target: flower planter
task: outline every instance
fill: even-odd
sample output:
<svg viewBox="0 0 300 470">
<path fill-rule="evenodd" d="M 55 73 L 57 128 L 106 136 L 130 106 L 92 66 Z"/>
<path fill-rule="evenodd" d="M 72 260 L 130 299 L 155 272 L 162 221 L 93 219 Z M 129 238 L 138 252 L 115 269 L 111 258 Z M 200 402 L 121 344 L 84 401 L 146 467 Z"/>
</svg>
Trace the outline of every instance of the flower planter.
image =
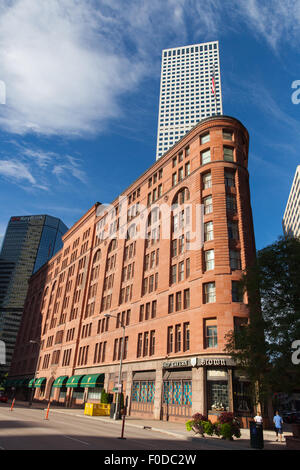
<svg viewBox="0 0 300 470">
<path fill-rule="evenodd" d="M 192 428 L 192 430 L 193 430 L 195 434 L 200 434 L 202 438 L 203 436 L 204 438 L 204 434 L 203 427 L 198 425 L 194 425 Z"/>
</svg>

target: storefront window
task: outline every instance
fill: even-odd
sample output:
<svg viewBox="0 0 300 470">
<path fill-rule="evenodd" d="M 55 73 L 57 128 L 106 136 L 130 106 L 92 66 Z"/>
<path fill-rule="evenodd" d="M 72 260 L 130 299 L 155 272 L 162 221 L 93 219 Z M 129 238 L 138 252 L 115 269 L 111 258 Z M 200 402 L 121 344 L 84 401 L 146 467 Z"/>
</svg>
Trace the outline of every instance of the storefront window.
<svg viewBox="0 0 300 470">
<path fill-rule="evenodd" d="M 62 387 L 60 390 L 59 397 L 61 399 L 65 399 L 66 397 L 67 388 L 66 387 Z M 52 389 L 51 394 L 53 390 L 54 389 Z"/>
<path fill-rule="evenodd" d="M 78 387 L 73 390 L 73 398 L 76 399 L 83 400 L 84 394 L 84 388 L 82 387 Z"/>
<path fill-rule="evenodd" d="M 88 390 L 88 399 L 96 400 L 100 400 L 101 398 L 101 396 L 102 388 L 98 387 L 96 387 Z"/>
<path fill-rule="evenodd" d="M 153 381 L 134 381 L 133 383 L 132 400 L 133 402 L 152 403 L 154 402 L 155 388 L 155 382 Z"/>
<path fill-rule="evenodd" d="M 229 411 L 228 386 L 227 382 L 221 381 L 208 381 L 207 385 L 208 391 L 208 409 L 214 411 Z"/>
<path fill-rule="evenodd" d="M 253 411 L 252 397 L 251 388 L 251 383 L 247 382 L 235 380 L 233 384 L 233 393 L 234 407 L 234 411 L 242 414 L 247 413 L 252 413 Z"/>
<path fill-rule="evenodd" d="M 192 406 L 192 384 L 191 380 L 173 380 L 171 381 L 164 381 L 163 392 L 163 403 L 166 404 L 181 405 Z"/>
<path fill-rule="evenodd" d="M 215 411 L 229 411 L 229 401 L 228 382 L 228 378 L 227 371 L 222 369 L 218 370 L 207 369 L 207 400 L 208 410 Z"/>
</svg>

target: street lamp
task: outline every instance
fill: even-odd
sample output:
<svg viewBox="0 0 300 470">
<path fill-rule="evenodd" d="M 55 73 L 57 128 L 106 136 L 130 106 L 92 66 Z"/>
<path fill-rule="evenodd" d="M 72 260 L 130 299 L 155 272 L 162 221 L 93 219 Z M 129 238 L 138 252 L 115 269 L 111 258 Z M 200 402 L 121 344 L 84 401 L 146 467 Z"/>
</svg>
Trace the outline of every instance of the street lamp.
<svg viewBox="0 0 300 470">
<path fill-rule="evenodd" d="M 32 404 L 34 392 L 34 386 L 37 372 L 38 360 L 37 360 L 35 368 L 34 375 L 33 379 L 31 393 L 30 392 L 29 408 Z M 38 344 L 40 347 L 41 343 L 39 341 L 33 340 L 29 340 L 29 343 L 32 344 Z"/>
<path fill-rule="evenodd" d="M 125 326 L 121 320 L 121 326 L 123 329 L 123 333 L 121 347 L 120 364 L 119 368 L 118 387 L 118 391 L 116 401 L 116 405 L 114 413 L 114 420 L 118 419 L 117 418 L 117 415 L 120 402 L 119 396 L 120 396 L 121 381 L 122 373 L 123 350 L 124 348 L 125 328 Z M 118 319 L 118 317 L 114 315 L 106 313 L 105 315 L 104 313 L 104 317 L 108 318 L 112 317 Z"/>
</svg>

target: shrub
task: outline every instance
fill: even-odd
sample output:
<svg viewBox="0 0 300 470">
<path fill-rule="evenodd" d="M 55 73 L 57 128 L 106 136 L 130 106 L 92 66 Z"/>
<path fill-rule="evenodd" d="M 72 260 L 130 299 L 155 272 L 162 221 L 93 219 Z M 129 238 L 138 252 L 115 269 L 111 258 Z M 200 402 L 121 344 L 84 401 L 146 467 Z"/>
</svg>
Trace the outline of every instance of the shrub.
<svg viewBox="0 0 300 470">
<path fill-rule="evenodd" d="M 190 420 L 185 423 L 186 425 L 186 427 L 187 431 L 191 431 L 193 427 L 194 423 L 194 421 L 192 420 Z"/>
<path fill-rule="evenodd" d="M 215 430 L 215 426 L 209 421 L 204 421 L 203 424 L 203 432 L 208 435 L 211 436 L 214 434 Z"/>
<path fill-rule="evenodd" d="M 104 388 L 101 393 L 100 403 L 101 402 L 103 404 L 108 404 L 109 402 L 109 394 L 105 392 Z"/>
<path fill-rule="evenodd" d="M 200 413 L 196 413 L 192 416 L 192 420 L 189 420 L 186 424 L 186 429 L 189 431 L 194 430 L 195 433 L 198 433 L 202 435 L 205 433 L 210 434 L 211 433 L 211 429 L 210 425 L 212 426 L 209 420 L 205 416 Z M 207 431 L 207 432 L 205 430 L 206 427 Z"/>
<path fill-rule="evenodd" d="M 235 418 L 233 413 L 229 412 L 222 412 L 219 416 L 216 426 L 217 431 L 216 434 L 222 436 L 222 438 L 226 439 L 230 439 L 234 436 L 238 438 L 241 436 L 240 429 L 239 421 Z"/>
<path fill-rule="evenodd" d="M 195 413 L 192 417 L 194 421 L 194 422 L 207 421 L 208 421 L 208 418 L 207 418 L 203 415 L 200 413 Z"/>
</svg>

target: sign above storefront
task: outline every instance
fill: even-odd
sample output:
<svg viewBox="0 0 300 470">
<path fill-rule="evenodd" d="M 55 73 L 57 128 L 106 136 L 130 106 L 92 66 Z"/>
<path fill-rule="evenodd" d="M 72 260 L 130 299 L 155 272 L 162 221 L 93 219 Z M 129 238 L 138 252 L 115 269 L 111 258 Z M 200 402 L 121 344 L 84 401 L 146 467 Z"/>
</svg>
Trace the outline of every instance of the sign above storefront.
<svg viewBox="0 0 300 470">
<path fill-rule="evenodd" d="M 190 367 L 213 366 L 233 366 L 234 362 L 231 358 L 201 357 L 192 357 L 194 358 L 184 360 L 168 361 L 163 363 L 163 368 L 169 369 L 170 368 Z"/>
<path fill-rule="evenodd" d="M 178 361 L 172 361 L 164 362 L 163 364 L 163 368 L 175 368 L 186 367 L 190 367 L 191 365 L 189 360 L 182 360 Z"/>
</svg>

